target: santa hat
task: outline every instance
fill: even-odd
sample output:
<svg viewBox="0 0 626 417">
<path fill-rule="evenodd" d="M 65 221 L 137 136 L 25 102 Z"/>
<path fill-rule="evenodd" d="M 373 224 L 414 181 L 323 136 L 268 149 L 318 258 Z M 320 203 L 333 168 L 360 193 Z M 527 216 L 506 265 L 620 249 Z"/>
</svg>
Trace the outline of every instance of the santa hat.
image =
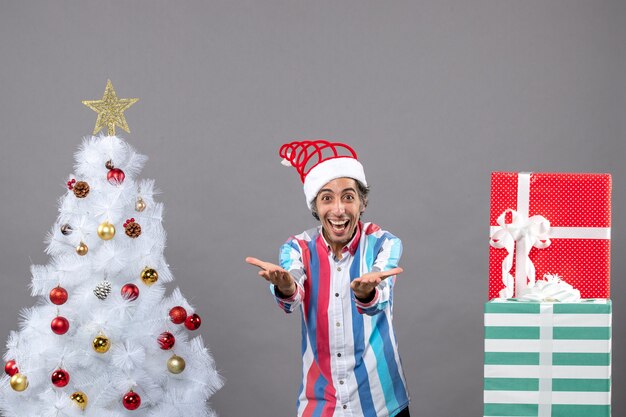
<svg viewBox="0 0 626 417">
<path fill-rule="evenodd" d="M 311 141 L 297 141 L 285 144 L 279 149 L 279 155 L 283 158 L 282 165 L 293 166 L 297 170 L 303 183 L 307 206 L 311 210 L 311 205 L 320 189 L 330 181 L 338 178 L 347 177 L 357 180 L 366 188 L 367 184 L 363 167 L 357 159 L 355 151 L 346 144 L 336 142 L 332 143 L 324 140 L 313 140 Z"/>
</svg>

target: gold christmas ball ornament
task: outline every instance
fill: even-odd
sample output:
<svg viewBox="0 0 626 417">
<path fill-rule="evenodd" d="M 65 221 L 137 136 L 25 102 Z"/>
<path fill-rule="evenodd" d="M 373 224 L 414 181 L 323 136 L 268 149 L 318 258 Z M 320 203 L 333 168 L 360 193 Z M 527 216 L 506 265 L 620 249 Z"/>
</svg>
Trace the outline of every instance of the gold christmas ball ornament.
<svg viewBox="0 0 626 417">
<path fill-rule="evenodd" d="M 115 235 L 115 226 L 107 221 L 105 221 L 98 226 L 97 233 L 100 238 L 106 241 L 111 240 Z"/>
<path fill-rule="evenodd" d="M 26 376 L 20 373 L 15 373 L 10 379 L 10 384 L 13 390 L 20 392 L 21 392 L 27 389 L 28 385 L 28 380 Z"/>
<path fill-rule="evenodd" d="M 85 410 L 87 406 L 88 402 L 88 398 L 86 394 L 82 391 L 78 391 L 73 393 L 70 397 L 70 398 L 74 404 L 78 406 L 81 410 Z"/>
<path fill-rule="evenodd" d="M 173 355 L 167 362 L 167 367 L 170 372 L 174 374 L 179 374 L 183 372 L 185 368 L 186 364 L 183 358 L 176 355 Z"/>
<path fill-rule="evenodd" d="M 83 242 L 81 241 L 79 245 L 76 248 L 76 253 L 81 256 L 87 255 L 88 249 L 87 245 Z"/>
<path fill-rule="evenodd" d="M 110 346 L 110 341 L 105 335 L 99 334 L 101 335 L 96 336 L 93 341 L 93 349 L 97 352 L 102 354 L 107 352 L 109 350 Z"/>
<path fill-rule="evenodd" d="M 145 209 L 146 208 L 146 204 L 144 200 L 140 197 L 138 197 L 136 201 L 135 210 L 138 212 L 143 212 Z"/>
<path fill-rule="evenodd" d="M 145 285 L 150 286 L 157 282 L 158 278 L 158 273 L 155 269 L 147 267 L 142 270 L 141 274 L 141 278 Z"/>
</svg>

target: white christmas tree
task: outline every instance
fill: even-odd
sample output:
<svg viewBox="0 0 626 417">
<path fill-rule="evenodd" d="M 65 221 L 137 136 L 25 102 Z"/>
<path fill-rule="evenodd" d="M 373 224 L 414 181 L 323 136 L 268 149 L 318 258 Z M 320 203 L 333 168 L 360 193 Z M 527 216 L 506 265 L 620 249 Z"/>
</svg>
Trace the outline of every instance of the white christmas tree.
<svg viewBox="0 0 626 417">
<path fill-rule="evenodd" d="M 108 127 L 108 135 L 86 137 L 75 156 L 75 171 L 67 180 L 68 191 L 59 201 L 59 217 L 47 237 L 47 253 L 52 257 L 48 265 L 32 265 L 31 293 L 37 300 L 36 306 L 21 311 L 20 330 L 11 332 L 4 357 L 6 374 L 0 382 L 0 410 L 4 416 L 47 417 L 79 416 L 110 417 L 132 416 L 203 417 L 216 416 L 207 403 L 208 398 L 224 384 L 215 367 L 213 359 L 199 335 L 192 337 L 202 320 L 176 287 L 168 297 L 165 284 L 175 280 L 163 255 L 166 237 L 162 222 L 163 205 L 155 200 L 154 181 L 136 179 L 147 159 L 114 133 L 116 125 L 128 131 L 123 112 L 138 99 L 118 99 L 109 80 L 103 99 L 84 103 L 98 112 L 95 134 L 103 127 Z"/>
</svg>

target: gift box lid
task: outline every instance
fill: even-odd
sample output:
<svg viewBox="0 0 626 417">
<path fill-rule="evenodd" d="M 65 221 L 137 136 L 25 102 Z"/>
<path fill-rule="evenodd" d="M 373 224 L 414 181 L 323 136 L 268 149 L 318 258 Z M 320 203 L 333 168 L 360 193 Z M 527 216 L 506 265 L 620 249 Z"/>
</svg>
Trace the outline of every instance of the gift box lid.
<svg viewBox="0 0 626 417">
<path fill-rule="evenodd" d="M 528 216 L 541 215 L 549 219 L 552 227 L 611 227 L 611 192 L 612 182 L 610 174 L 600 173 L 530 173 L 530 182 Z M 490 226 L 496 226 L 498 217 L 508 208 L 518 208 L 518 185 L 519 173 L 509 172 L 493 172 L 491 178 Z"/>
</svg>

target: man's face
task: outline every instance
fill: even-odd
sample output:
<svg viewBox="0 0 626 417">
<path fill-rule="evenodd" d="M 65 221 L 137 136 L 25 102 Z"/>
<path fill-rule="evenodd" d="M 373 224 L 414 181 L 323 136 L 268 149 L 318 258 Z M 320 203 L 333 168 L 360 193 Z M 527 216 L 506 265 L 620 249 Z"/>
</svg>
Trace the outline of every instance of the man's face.
<svg viewBox="0 0 626 417">
<path fill-rule="evenodd" d="M 347 244 L 354 234 L 361 214 L 365 207 L 359 197 L 356 180 L 349 178 L 340 178 L 331 181 L 324 185 L 317 195 L 316 200 L 317 213 L 319 217 L 324 231 L 324 235 L 330 245 L 335 249 L 341 248 Z"/>
</svg>

